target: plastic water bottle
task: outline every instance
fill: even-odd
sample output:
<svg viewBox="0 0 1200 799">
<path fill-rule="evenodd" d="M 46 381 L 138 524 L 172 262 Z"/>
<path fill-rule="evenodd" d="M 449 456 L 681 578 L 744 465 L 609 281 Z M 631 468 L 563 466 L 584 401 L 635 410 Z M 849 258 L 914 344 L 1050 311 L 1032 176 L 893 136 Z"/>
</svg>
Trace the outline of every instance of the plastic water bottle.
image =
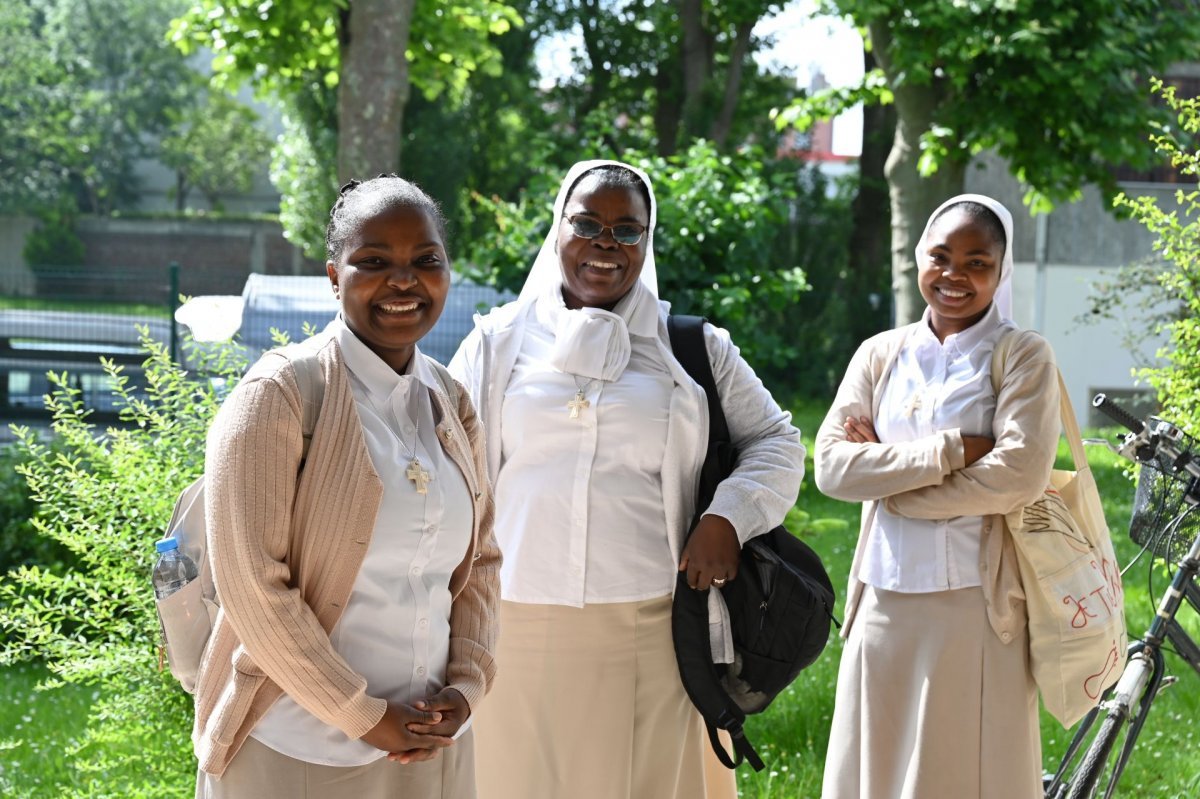
<svg viewBox="0 0 1200 799">
<path fill-rule="evenodd" d="M 159 557 L 153 569 L 152 580 L 156 598 L 161 600 L 180 590 L 199 575 L 197 566 L 189 557 L 178 549 L 178 541 L 172 537 L 155 542 Z"/>
</svg>

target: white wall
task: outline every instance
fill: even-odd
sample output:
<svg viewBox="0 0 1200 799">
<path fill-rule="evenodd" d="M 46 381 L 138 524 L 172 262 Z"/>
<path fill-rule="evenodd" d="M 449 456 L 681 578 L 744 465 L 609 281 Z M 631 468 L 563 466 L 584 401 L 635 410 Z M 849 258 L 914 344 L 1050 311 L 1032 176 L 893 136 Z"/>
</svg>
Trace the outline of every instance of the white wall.
<svg viewBox="0 0 1200 799">
<path fill-rule="evenodd" d="M 1035 324 L 1037 273 L 1036 263 L 1016 262 L 1014 274 L 1014 320 L 1024 328 L 1038 329 L 1052 345 L 1080 424 L 1087 425 L 1092 417 L 1091 398 L 1098 392 L 1124 392 L 1138 387 L 1132 371 L 1150 363 L 1157 347 L 1166 337 L 1155 338 L 1145 353 L 1130 351 L 1123 339 L 1127 330 L 1141 330 L 1146 326 L 1138 320 L 1139 307 L 1134 297 L 1119 310 L 1120 319 L 1088 321 L 1082 318 L 1090 316 L 1092 286 L 1113 273 L 1116 269 L 1085 265 L 1047 264 L 1045 276 L 1045 317 L 1042 326 Z"/>
<path fill-rule="evenodd" d="M 1155 350 L 1167 341 L 1164 336 L 1147 341 L 1145 352 L 1131 352 L 1123 339 L 1127 330 L 1143 330 L 1148 326 L 1139 320 L 1139 298 L 1131 297 L 1118 312 L 1122 318 L 1085 324 L 1078 317 L 1090 314 L 1092 286 L 1120 268 L 1153 255 L 1153 236 L 1135 221 L 1117 219 L 1097 189 L 1089 186 L 1077 202 L 1060 205 L 1044 218 L 1044 241 L 1041 258 L 1045 264 L 1044 294 L 1040 323 L 1037 317 L 1038 222 L 1022 203 L 1023 189 L 1009 173 L 1003 161 L 987 153 L 976 160 L 966 176 L 965 190 L 992 196 L 1004 203 L 1014 215 L 1014 317 L 1020 326 L 1042 331 L 1054 349 L 1080 423 L 1089 424 L 1092 397 L 1098 391 L 1132 391 L 1140 387 L 1133 376 L 1134 369 L 1151 364 Z M 1153 195 L 1163 208 L 1175 208 L 1175 186 L 1167 184 L 1129 184 L 1121 186 L 1129 195 Z"/>
</svg>

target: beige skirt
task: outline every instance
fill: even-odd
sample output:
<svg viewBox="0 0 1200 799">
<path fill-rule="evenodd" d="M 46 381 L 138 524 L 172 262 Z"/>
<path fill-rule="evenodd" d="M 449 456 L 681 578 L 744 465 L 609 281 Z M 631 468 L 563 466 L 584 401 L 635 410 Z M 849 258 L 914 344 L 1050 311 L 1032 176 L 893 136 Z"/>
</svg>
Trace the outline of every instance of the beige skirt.
<svg viewBox="0 0 1200 799">
<path fill-rule="evenodd" d="M 822 799 L 1041 799 L 1041 758 L 1036 688 L 1029 670 L 1025 635 L 1007 645 L 1001 642 L 989 624 L 981 588 L 922 594 L 898 593 L 866 586 L 840 662 L 835 708 L 824 774 Z"/>
<path fill-rule="evenodd" d="M 363 766 L 339 767 L 320 765 L 294 759 L 273 750 L 249 736 L 219 780 L 201 771 L 197 774 L 196 799 L 367 799 L 476 799 L 473 732 L 469 730 L 432 760 L 406 764 L 395 763 L 384 758 Z"/>
<path fill-rule="evenodd" d="M 479 799 L 724 799 L 736 797 L 735 774 L 721 766 L 712 754 L 701 719 L 689 701 L 679 679 L 670 630 L 671 597 L 638 602 L 588 605 L 583 608 L 502 602 L 496 683 L 474 717 Z"/>
</svg>

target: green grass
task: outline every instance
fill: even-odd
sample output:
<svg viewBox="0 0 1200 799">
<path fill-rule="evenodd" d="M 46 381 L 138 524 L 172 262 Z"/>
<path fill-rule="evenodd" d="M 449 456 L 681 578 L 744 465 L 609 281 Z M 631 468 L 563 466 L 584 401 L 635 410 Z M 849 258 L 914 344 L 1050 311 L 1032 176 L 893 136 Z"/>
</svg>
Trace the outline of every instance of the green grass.
<svg viewBox="0 0 1200 799">
<path fill-rule="evenodd" d="M 748 735 L 763 756 L 768 768 L 757 774 L 746 766 L 740 767 L 738 781 L 742 799 L 816 799 L 819 794 L 842 640 L 833 636 L 824 654 L 763 714 L 748 720 Z M 1194 721 L 1200 718 L 1200 678 L 1175 656 L 1168 655 L 1168 670 L 1180 680 L 1158 696 L 1116 795 L 1123 797 L 1143 796 L 1158 799 L 1196 799 L 1200 794 L 1200 755 Z M 836 501 L 820 494 L 812 483 L 811 450 L 815 433 L 826 407 L 811 403 L 798 403 L 794 419 L 810 452 L 797 509 L 813 519 L 838 519 L 845 524 L 817 523 L 801 534 L 822 556 L 838 593 L 837 614 L 841 619 L 846 584 L 859 526 L 859 505 Z M 1090 447 L 1087 453 L 1104 503 L 1119 560 L 1126 565 L 1140 550 L 1127 536 L 1133 485 L 1125 473 L 1125 462 L 1103 448 Z M 1147 590 L 1148 557 L 1141 560 L 1125 575 L 1126 611 L 1131 637 L 1139 637 L 1152 618 L 1154 605 Z M 1041 720 L 1044 766 L 1054 770 L 1072 735 L 1043 710 Z M 1155 573 L 1155 603 L 1168 581 L 1161 569 Z M 1200 621 L 1187 609 L 1186 627 L 1200 638 Z M 789 529 L 797 533 L 805 527 L 800 513 L 789 518 Z M 1066 450 L 1061 447 L 1060 466 L 1066 468 Z M 1099 431 L 1086 431 L 1085 436 L 1099 435 Z"/>
<path fill-rule="evenodd" d="M 37 692 L 34 687 L 47 673 L 37 667 L 19 666 L 0 670 L 0 796 L 39 799 L 59 796 L 58 775 L 67 774 L 69 751 L 95 698 L 91 690 L 77 685 Z M 737 774 L 743 799 L 813 799 L 818 798 L 842 641 L 833 636 L 824 654 L 762 715 L 750 718 L 747 733 L 768 765 L 760 774 L 743 765 Z M 1168 655 L 1168 669 L 1180 679 L 1157 699 L 1117 795 L 1122 797 L 1145 796 L 1157 799 L 1194 799 L 1200 795 L 1200 754 L 1194 720 L 1200 718 L 1200 679 L 1176 658 Z M 798 507 L 789 518 L 789 528 L 802 534 L 821 555 L 838 591 L 838 618 L 858 529 L 859 507 L 822 496 L 813 487 L 810 457 Z M 1127 563 L 1139 550 L 1126 535 L 1132 486 L 1118 457 L 1093 447 L 1089 452 L 1121 562 Z M 1152 617 L 1153 607 L 1146 581 L 1149 559 L 1142 560 L 1125 576 L 1126 606 L 1131 635 L 1139 636 Z M 1055 767 L 1071 735 L 1044 713 L 1041 721 L 1046 768 Z M 825 408 L 809 403 L 799 405 L 795 419 L 811 452 L 812 439 Z M 1161 571 L 1156 572 L 1154 600 L 1160 595 L 1167 579 Z M 1200 619 L 1188 618 L 1188 627 L 1200 637 Z"/>
<path fill-rule="evenodd" d="M 71 773 L 70 763 L 71 751 L 81 735 L 91 705 L 98 696 L 87 686 L 69 685 L 40 691 L 37 686 L 48 678 L 48 672 L 38 665 L 21 664 L 4 668 L 0 680 L 0 795 L 12 799 L 49 799 L 63 795 L 65 787 L 60 781 Z"/>
</svg>

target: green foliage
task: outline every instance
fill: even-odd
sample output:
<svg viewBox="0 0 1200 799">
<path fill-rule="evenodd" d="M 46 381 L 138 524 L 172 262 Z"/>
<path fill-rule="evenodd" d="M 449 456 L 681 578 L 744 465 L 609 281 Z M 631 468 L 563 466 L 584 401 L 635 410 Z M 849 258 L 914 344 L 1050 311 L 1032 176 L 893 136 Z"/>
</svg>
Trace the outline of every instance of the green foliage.
<svg viewBox="0 0 1200 799">
<path fill-rule="evenodd" d="M 56 542 L 37 534 L 30 520 L 36 508 L 24 478 L 15 471 L 24 459 L 21 453 L 10 447 L 0 448 L 0 575 L 23 565 L 38 565 L 62 568 L 72 560 L 68 550 Z"/>
<path fill-rule="evenodd" d="M 294 0 L 290 2 L 262 2 L 258 0 L 193 0 L 191 7 L 170 24 L 170 39 L 186 54 L 204 46 L 213 52 L 212 69 L 219 85 L 250 79 L 261 89 L 285 97 L 312 92 L 314 80 L 331 89 L 338 85 L 344 17 L 353 11 L 349 0 Z M 495 0 L 434 0 L 415 4 L 408 55 L 411 84 L 431 98 L 460 92 L 472 72 L 496 73 L 500 57 L 488 39 L 522 23 L 512 7 Z"/>
<path fill-rule="evenodd" d="M 97 431 L 66 375 L 57 375 L 46 406 L 53 412 L 53 446 L 28 429 L 14 427 L 24 462 L 17 467 L 39 508 L 31 523 L 39 535 L 68 549 L 74 561 L 69 567 L 30 564 L 11 572 L 0 586 L 0 662 L 7 664 L 38 659 L 55 675 L 47 687 L 63 683 L 95 686 L 100 696 L 85 719 L 71 719 L 77 734 L 57 796 L 159 797 L 189 795 L 194 766 L 189 739 L 191 704 L 169 675 L 157 670 L 156 644 L 160 632 L 148 578 L 157 541 L 168 520 L 176 493 L 201 472 L 206 431 L 219 403 L 218 388 L 243 367 L 225 352 L 195 353 L 209 379 L 201 379 L 174 366 L 165 349 L 143 332 L 143 344 L 149 354 L 145 367 L 148 399 L 134 397 L 118 367 L 106 362 L 126 426 Z"/>
<path fill-rule="evenodd" d="M 1083 184 L 1094 183 L 1115 194 L 1112 164 L 1145 165 L 1151 154 L 1144 144 L 1144 129 L 1156 113 L 1144 90 L 1144 77 L 1193 57 L 1200 34 L 1200 6 L 1194 3 L 1163 4 L 1160 0 L 992 0 L 829 0 L 829 5 L 871 31 L 872 38 L 886 38 L 890 90 L 921 87 L 934 107 L 931 124 L 921 130 L 920 168 L 926 176 L 947 161 L 962 162 L 983 150 L 994 149 L 1008 162 L 1015 177 L 1029 187 L 1025 200 L 1036 210 L 1048 210 L 1053 202 L 1076 198 Z M 899 107 L 902 122 L 909 109 Z"/>
<path fill-rule="evenodd" d="M 311 129 L 300 123 L 296 115 L 285 113 L 283 119 L 284 132 L 279 138 L 272 154 L 270 170 L 271 181 L 281 193 L 279 219 L 286 238 L 305 252 L 308 257 L 323 260 L 326 254 L 324 240 L 329 211 L 337 196 L 335 168 L 336 160 L 336 133 L 327 128 Z"/>
<path fill-rule="evenodd" d="M 85 251 L 83 243 L 74 229 L 75 214 L 69 202 L 60 202 L 58 207 L 43 206 L 42 210 L 37 214 L 39 225 L 27 236 L 22 252 L 22 256 L 26 264 L 34 267 L 43 266 L 77 266 L 83 263 Z"/>
<path fill-rule="evenodd" d="M 171 24 L 171 40 L 185 53 L 194 53 L 199 46 L 213 51 L 214 85 L 227 88 L 241 81 L 252 81 L 259 92 L 282 102 L 286 127 L 272 154 L 271 180 L 282 195 L 280 218 L 286 237 L 312 257 L 323 258 L 324 221 L 335 196 L 339 128 L 349 123 L 361 124 L 360 120 L 339 120 L 337 94 L 346 20 L 353 7 L 345 0 L 311 0 L 284 3 L 249 0 L 195 0 L 190 9 Z M 437 99 L 454 107 L 462 106 L 470 79 L 477 76 L 498 76 L 502 71 L 502 56 L 494 41 L 521 23 L 521 18 L 511 6 L 496 0 L 437 0 L 415 3 L 408 52 L 409 80 L 428 102 Z"/>
<path fill-rule="evenodd" d="M 197 80 L 178 51 L 162 38 L 170 19 L 181 10 L 181 0 L 146 0 L 132 4 L 121 0 L 24 0 L 5 4 L 0 25 L 0 46 L 5 54 L 5 67 L 0 72 L 0 93 L 4 96 L 5 113 L 0 116 L 0 150 L 6 154 L 0 165 L 0 207 L 25 211 L 59 206 L 64 197 L 86 212 L 104 213 L 137 199 L 137 184 L 133 172 L 136 161 L 150 153 L 150 142 L 167 128 L 167 108 L 184 105 Z"/>
<path fill-rule="evenodd" d="M 1165 417 L 1185 427 L 1194 435 L 1200 435 L 1200 189 L 1176 192 L 1177 210 L 1167 211 L 1159 207 L 1153 198 L 1118 195 L 1114 204 L 1127 210 L 1157 238 L 1153 248 L 1161 255 L 1166 268 L 1157 274 L 1162 299 L 1169 301 L 1175 312 L 1156 324 L 1156 332 L 1167 332 L 1170 343 L 1157 353 L 1165 365 L 1141 369 L 1140 374 L 1158 393 Z M 1174 90 L 1155 78 L 1152 89 L 1161 95 L 1175 116 L 1175 124 L 1162 124 L 1152 139 L 1158 151 L 1166 156 L 1184 175 L 1200 176 L 1200 99 L 1180 99 Z"/>
<path fill-rule="evenodd" d="M 627 150 L 619 157 L 645 170 L 651 178 L 659 205 L 654 244 L 660 294 L 676 312 L 700 314 L 729 329 L 748 360 L 775 384 L 811 394 L 826 390 L 835 378 L 825 373 L 847 361 L 855 343 L 839 339 L 830 314 L 853 312 L 830 301 L 829 295 L 806 295 L 809 279 L 831 287 L 845 266 L 844 236 L 847 219 L 845 197 L 827 197 L 828 184 L 820 174 L 795 163 L 770 162 L 752 148 L 723 156 L 708 141 L 698 140 L 685 152 L 667 158 Z M 471 279 L 518 290 L 546 235 L 557 185 L 556 173 L 546 169 L 514 202 L 475 194 L 473 212 L 492 221 L 483 234 L 472 240 L 460 262 Z"/>
<path fill-rule="evenodd" d="M 162 141 L 162 162 L 177 171 L 177 201 L 181 207 L 185 204 L 188 191 L 194 187 L 203 194 L 210 208 L 217 211 L 222 210 L 221 195 L 246 193 L 251 188 L 256 174 L 265 173 L 267 155 L 271 147 L 270 137 L 258 126 L 258 116 L 252 109 L 223 93 L 211 90 L 181 110 L 171 110 L 172 130 Z"/>
</svg>

